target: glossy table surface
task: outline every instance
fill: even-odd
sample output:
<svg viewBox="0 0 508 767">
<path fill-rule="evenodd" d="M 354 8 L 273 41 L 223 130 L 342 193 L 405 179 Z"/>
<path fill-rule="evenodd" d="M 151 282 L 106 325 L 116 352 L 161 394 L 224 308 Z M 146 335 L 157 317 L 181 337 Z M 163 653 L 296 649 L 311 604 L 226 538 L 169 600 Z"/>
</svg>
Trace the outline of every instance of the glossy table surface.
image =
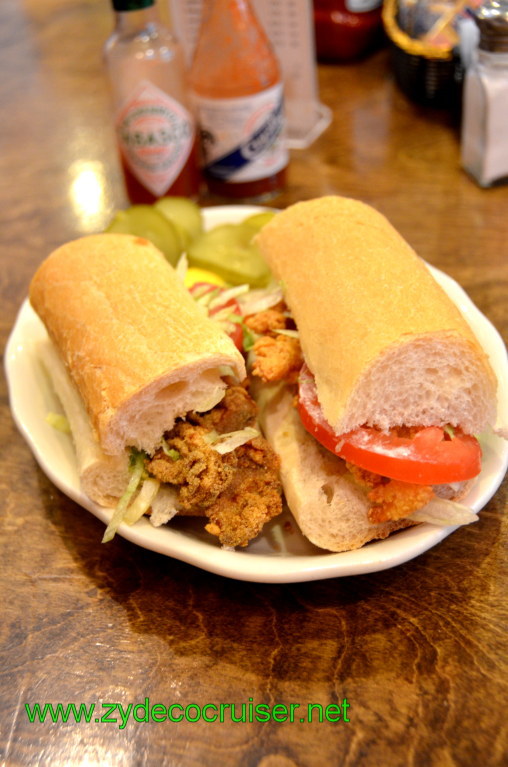
<svg viewBox="0 0 508 767">
<path fill-rule="evenodd" d="M 478 524 L 458 530 L 438 546 L 405 565 L 376 574 L 287 585 L 256 584 L 224 579 L 118 539 L 101 547 L 102 523 L 61 494 L 40 470 L 11 418 L 4 379 L 0 422 L 1 544 L 0 572 L 2 581 L 0 758 L 8 765 L 245 765 L 263 767 L 387 765 L 397 767 L 445 767 L 507 764 L 507 481 L 482 512 Z M 0 147 L 1 336 L 3 349 L 35 267 L 54 247 L 73 237 L 102 230 L 116 209 L 126 205 L 111 126 L 109 99 L 101 63 L 101 47 L 112 26 L 107 0 L 2 0 L 0 7 L 1 106 Z M 386 49 L 360 62 L 319 67 L 320 99 L 333 109 L 333 125 L 306 150 L 292 152 L 288 189 L 273 202 L 277 207 L 329 193 L 358 197 L 378 207 L 423 257 L 455 278 L 506 339 L 508 331 L 507 186 L 482 191 L 459 167 L 459 123 L 449 114 L 416 106 L 397 90 Z M 232 722 L 226 707 L 224 721 L 121 721 L 119 707 L 108 716 L 105 704 L 138 705 L 148 698 L 150 704 L 236 704 L 236 715 L 246 703 L 244 721 Z M 329 706 L 329 721 L 255 721 L 247 704 Z M 30 722 L 24 704 L 96 703 L 91 722 Z"/>
</svg>

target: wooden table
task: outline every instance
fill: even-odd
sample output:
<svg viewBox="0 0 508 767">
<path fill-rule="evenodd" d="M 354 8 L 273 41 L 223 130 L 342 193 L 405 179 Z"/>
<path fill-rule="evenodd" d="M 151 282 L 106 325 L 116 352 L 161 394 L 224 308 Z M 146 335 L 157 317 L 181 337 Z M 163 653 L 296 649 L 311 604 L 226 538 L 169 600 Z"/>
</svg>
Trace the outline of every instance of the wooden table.
<svg viewBox="0 0 508 767">
<path fill-rule="evenodd" d="M 1 751 L 6 765 L 248 765 L 254 767 L 310 767 L 316 765 L 420 767 L 493 766 L 507 764 L 507 624 L 506 591 L 508 522 L 505 515 L 508 483 L 504 483 L 473 526 L 459 530 L 440 545 L 407 564 L 378 574 L 289 585 L 253 584 L 229 580 L 139 548 L 119 538 L 101 547 L 102 524 L 60 493 L 42 473 L 11 419 L 5 385 L 2 381 L 1 444 L 2 550 Z M 115 209 L 126 205 L 115 149 L 100 50 L 113 19 L 106 0 L 3 0 L 0 7 L 1 114 L 0 141 L 1 334 L 4 346 L 34 269 L 54 246 L 77 236 L 102 230 Z M 481 191 L 459 168 L 458 124 L 449 115 L 414 106 L 396 89 L 385 49 L 359 63 L 319 68 L 321 99 L 334 110 L 334 123 L 308 150 L 292 154 L 288 190 L 275 201 L 277 207 L 331 192 L 358 197 L 380 208 L 424 258 L 451 274 L 501 332 L 508 332 L 507 186 Z M 331 707 L 328 714 L 345 713 L 350 721 L 299 722 L 179 722 L 79 723 L 29 723 L 25 703 L 94 703 L 103 717 L 105 703 L 139 704 L 147 697 L 152 705 L 226 703 L 300 704 L 351 704 L 349 709 Z M 98 195 L 87 196 L 79 186 L 99 181 Z"/>
</svg>

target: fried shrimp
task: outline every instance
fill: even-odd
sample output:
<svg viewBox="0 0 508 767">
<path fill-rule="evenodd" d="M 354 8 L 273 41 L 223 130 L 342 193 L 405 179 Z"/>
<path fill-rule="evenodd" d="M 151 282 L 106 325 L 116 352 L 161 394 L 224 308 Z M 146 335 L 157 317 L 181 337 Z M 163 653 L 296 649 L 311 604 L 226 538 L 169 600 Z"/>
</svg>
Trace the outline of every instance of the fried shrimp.
<svg viewBox="0 0 508 767">
<path fill-rule="evenodd" d="M 411 513 L 425 506 L 434 496 L 433 487 L 408 483 L 395 480 L 391 480 L 385 484 L 379 485 L 368 493 L 368 498 L 373 504 L 368 513 L 369 521 L 373 523 L 378 523 L 410 517 Z"/>
<path fill-rule="evenodd" d="M 260 335 L 264 335 L 270 332 L 279 329 L 283 329 L 287 327 L 287 317 L 285 313 L 285 304 L 281 303 L 274 307 L 250 316 L 245 319 L 245 324 L 253 333 Z"/>
<path fill-rule="evenodd" d="M 288 383 L 294 383 L 297 379 L 298 373 L 303 363 L 303 357 L 298 338 L 290 334 L 295 332 L 294 322 L 284 302 L 280 302 L 276 306 L 247 317 L 244 322 L 246 327 L 257 337 L 252 348 L 253 355 L 252 374 L 259 377 L 265 382 L 272 382 L 284 380 Z M 281 331 L 291 331 L 288 335 Z"/>
<path fill-rule="evenodd" d="M 431 486 L 421 485 L 390 479 L 374 473 L 364 470 L 357 466 L 348 462 L 346 465 L 348 470 L 358 484 L 369 491 L 366 496 L 372 503 L 368 513 L 369 521 L 374 524 L 401 519 L 407 517 L 413 512 L 427 504 L 434 496 L 434 491 Z"/>
<path fill-rule="evenodd" d="M 303 357 L 298 339 L 284 335 L 277 335 L 276 337 L 264 336 L 255 342 L 253 349 L 255 357 L 252 372 L 266 382 L 271 382 L 283 380 L 289 383 L 295 382 L 303 362 Z"/>
</svg>

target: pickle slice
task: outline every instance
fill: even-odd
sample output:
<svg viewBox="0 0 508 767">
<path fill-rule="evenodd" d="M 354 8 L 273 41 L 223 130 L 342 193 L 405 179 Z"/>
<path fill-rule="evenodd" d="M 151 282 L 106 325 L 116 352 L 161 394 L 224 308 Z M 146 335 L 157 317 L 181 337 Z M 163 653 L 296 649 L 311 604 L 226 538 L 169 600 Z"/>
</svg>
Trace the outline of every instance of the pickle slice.
<svg viewBox="0 0 508 767">
<path fill-rule="evenodd" d="M 181 237 L 183 250 L 186 250 L 191 242 L 202 234 L 203 230 L 203 223 L 201 211 L 198 205 L 185 197 L 165 197 L 158 200 L 154 205 L 155 209 L 170 221 L 177 229 Z"/>
<path fill-rule="evenodd" d="M 250 226 L 256 233 L 262 229 L 276 214 L 275 211 L 264 211 L 259 213 L 251 215 L 244 220 L 241 225 L 246 226 Z"/>
<path fill-rule="evenodd" d="M 220 225 L 205 233 L 190 245 L 187 254 L 189 265 L 214 272 L 233 285 L 247 283 L 255 287 L 263 287 L 270 281 L 271 273 L 266 263 L 262 258 L 256 245 L 251 242 L 255 230 L 249 225 L 243 222 L 239 224 L 226 224 Z"/>
<path fill-rule="evenodd" d="M 105 231 L 109 232 L 133 234 L 151 241 L 164 255 L 171 265 L 176 266 L 182 251 L 182 243 L 175 225 L 164 216 L 151 205 L 135 205 L 123 210 L 118 211 Z"/>
</svg>

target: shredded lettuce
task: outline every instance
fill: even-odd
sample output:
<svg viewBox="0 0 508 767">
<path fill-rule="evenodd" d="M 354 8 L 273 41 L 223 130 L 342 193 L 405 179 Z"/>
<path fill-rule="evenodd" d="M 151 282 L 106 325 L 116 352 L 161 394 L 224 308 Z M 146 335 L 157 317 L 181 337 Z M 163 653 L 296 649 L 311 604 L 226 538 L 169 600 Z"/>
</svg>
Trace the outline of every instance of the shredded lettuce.
<svg viewBox="0 0 508 767">
<path fill-rule="evenodd" d="M 262 312 L 278 304 L 283 298 L 283 294 L 280 287 L 272 285 L 267 288 L 251 290 L 247 293 L 241 295 L 238 300 L 242 308 L 242 311 L 245 316 L 248 316 Z"/>
<path fill-rule="evenodd" d="M 155 527 L 165 524 L 173 518 L 178 512 L 180 508 L 178 501 L 178 493 L 175 488 L 162 484 L 151 505 L 151 513 L 149 517 L 150 523 Z"/>
<path fill-rule="evenodd" d="M 242 323 L 243 341 L 243 348 L 246 353 L 252 350 L 255 344 L 255 343 L 259 336 L 256 334 L 245 325 L 245 323 Z"/>
<path fill-rule="evenodd" d="M 224 308 L 212 315 L 211 318 L 214 322 L 218 323 L 225 332 L 230 335 L 235 332 L 236 326 L 237 325 L 242 323 L 242 318 L 238 315 L 232 313 L 230 307 L 224 307 Z"/>
<path fill-rule="evenodd" d="M 477 521 L 478 517 L 471 509 L 463 505 L 453 501 L 439 498 L 435 498 L 422 508 L 412 513 L 408 518 L 418 522 L 425 522 L 440 526 L 466 525 Z"/>
<path fill-rule="evenodd" d="M 146 512 L 150 507 L 158 492 L 160 487 L 160 483 L 157 479 L 151 478 L 147 478 L 143 483 L 137 496 L 127 509 L 123 517 L 122 521 L 127 524 L 131 525 L 138 521 Z"/>
<path fill-rule="evenodd" d="M 130 448 L 129 461 L 129 471 L 134 469 L 141 464 L 144 468 L 144 462 L 148 457 L 147 453 L 142 450 L 135 448 Z"/>
<path fill-rule="evenodd" d="M 252 427 L 246 427 L 246 428 L 223 434 L 219 434 L 214 430 L 210 432 L 205 438 L 212 448 L 222 455 L 231 452 L 242 445 L 254 438 L 260 436 L 260 432 L 256 429 Z"/>
<path fill-rule="evenodd" d="M 198 299 L 199 299 L 208 294 L 209 290 L 208 284 L 202 285 L 200 286 L 196 284 L 192 286 L 191 296 L 197 303 Z"/>
<path fill-rule="evenodd" d="M 63 414 L 59 414 L 54 412 L 49 412 L 46 416 L 46 422 L 54 428 L 62 433 L 71 434 L 71 428 L 68 419 Z"/>
<path fill-rule="evenodd" d="M 209 308 L 211 301 L 216 297 L 221 295 L 223 290 L 221 287 L 217 287 L 210 290 L 207 284 L 196 290 L 191 294 L 197 304 L 199 304 Z"/>
<path fill-rule="evenodd" d="M 287 336 L 293 338 L 299 338 L 299 333 L 297 330 L 291 329 L 275 329 L 275 331 L 279 334 Z"/>
<path fill-rule="evenodd" d="M 235 299 L 249 291 L 249 284 L 242 284 L 244 285 L 235 286 L 226 290 L 222 290 L 220 294 L 212 297 L 208 304 L 210 310 L 223 305 L 233 298 Z"/>
<path fill-rule="evenodd" d="M 170 448 L 168 444 L 164 438 L 162 440 L 162 448 L 164 453 L 174 461 L 179 460 L 181 456 L 178 450 L 174 448 Z"/>
<path fill-rule="evenodd" d="M 184 285 L 185 283 L 185 278 L 187 271 L 189 267 L 187 257 L 184 252 L 180 257 L 176 265 L 175 269 L 177 276 Z"/>
<path fill-rule="evenodd" d="M 102 541 L 104 543 L 108 542 L 114 538 L 119 526 L 123 520 L 126 510 L 140 483 L 146 474 L 144 462 L 145 460 L 145 455 L 142 451 L 131 449 L 129 460 L 129 468 L 131 475 L 127 487 L 125 491 L 119 500 L 109 523 L 104 534 Z"/>
<path fill-rule="evenodd" d="M 224 307 L 213 314 L 211 317 L 212 320 L 220 323 L 224 321 L 228 321 L 230 317 L 235 316 L 239 316 L 233 313 L 231 307 Z"/>
</svg>

